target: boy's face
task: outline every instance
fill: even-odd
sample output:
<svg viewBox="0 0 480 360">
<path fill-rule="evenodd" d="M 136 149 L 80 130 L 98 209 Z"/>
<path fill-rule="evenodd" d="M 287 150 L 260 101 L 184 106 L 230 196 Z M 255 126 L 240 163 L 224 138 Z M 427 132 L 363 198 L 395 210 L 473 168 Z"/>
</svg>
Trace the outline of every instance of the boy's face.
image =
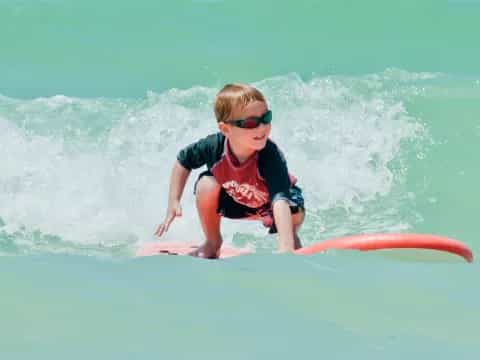
<svg viewBox="0 0 480 360">
<path fill-rule="evenodd" d="M 251 129 L 240 128 L 232 124 L 222 123 L 219 124 L 220 131 L 229 139 L 229 141 L 235 144 L 251 150 L 262 150 L 265 146 L 271 130 L 271 124 L 265 124 L 261 123 L 258 127 Z M 242 108 L 234 109 L 231 118 L 228 120 L 233 120 L 246 119 L 250 117 L 260 117 L 268 111 L 267 105 L 265 102 L 257 101 L 253 101 Z"/>
</svg>

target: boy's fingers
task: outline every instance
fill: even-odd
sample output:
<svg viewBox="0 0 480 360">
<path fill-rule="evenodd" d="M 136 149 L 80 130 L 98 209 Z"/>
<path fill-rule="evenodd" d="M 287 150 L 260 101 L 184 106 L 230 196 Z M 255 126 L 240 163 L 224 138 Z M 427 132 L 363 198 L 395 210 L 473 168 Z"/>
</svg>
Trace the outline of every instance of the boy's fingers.
<svg viewBox="0 0 480 360">
<path fill-rule="evenodd" d="M 169 220 L 168 218 L 164 220 L 164 222 L 159 225 L 155 234 L 156 235 L 159 237 L 165 232 L 168 230 Z"/>
<path fill-rule="evenodd" d="M 154 234 L 155 235 L 159 237 L 163 235 L 163 233 L 167 232 L 168 230 L 170 225 L 175 218 L 175 217 L 180 216 L 182 215 L 182 211 L 180 206 L 175 211 L 171 212 L 166 218 L 162 224 L 160 224 Z"/>
<path fill-rule="evenodd" d="M 164 230 L 164 225 L 163 223 L 159 225 L 155 233 L 155 235 L 159 237 L 163 234 Z"/>
<path fill-rule="evenodd" d="M 167 219 L 164 224 L 165 228 L 164 230 L 165 232 L 168 231 L 170 225 L 174 219 L 175 218 L 175 214 L 171 214 Z"/>
</svg>

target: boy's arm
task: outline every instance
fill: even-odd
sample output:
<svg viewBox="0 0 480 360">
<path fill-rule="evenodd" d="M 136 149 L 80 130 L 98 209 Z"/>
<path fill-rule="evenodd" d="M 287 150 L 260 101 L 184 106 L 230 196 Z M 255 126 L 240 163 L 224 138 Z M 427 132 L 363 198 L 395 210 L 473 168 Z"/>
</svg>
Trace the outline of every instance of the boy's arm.
<svg viewBox="0 0 480 360">
<path fill-rule="evenodd" d="M 259 169 L 261 174 L 266 180 L 272 204 L 274 218 L 278 234 L 279 246 L 279 251 L 284 252 L 295 250 L 295 244 L 292 217 L 289 201 L 289 197 L 291 184 L 286 161 L 279 149 L 273 142 L 268 141 L 266 147 L 260 152 L 259 163 Z"/>
<path fill-rule="evenodd" d="M 294 240 L 293 229 L 292 216 L 289 204 L 286 200 L 282 199 L 277 199 L 272 205 L 273 209 L 273 213 L 278 233 L 278 248 L 280 252 L 293 252 L 295 249 L 295 244 Z"/>
<path fill-rule="evenodd" d="M 187 180 L 190 173 L 190 171 L 182 166 L 178 160 L 174 164 L 171 175 L 169 191 L 168 204 L 167 212 L 164 220 L 158 227 L 155 233 L 159 237 L 163 235 L 163 233 L 167 231 L 172 221 L 178 216 L 182 216 L 182 211 L 180 201 Z"/>
<path fill-rule="evenodd" d="M 177 160 L 172 170 L 170 182 L 167 213 L 163 223 L 158 226 L 155 235 L 160 236 L 167 231 L 171 223 L 177 216 L 181 216 L 182 212 L 180 204 L 180 200 L 188 177 L 192 169 L 196 169 L 204 165 L 212 162 L 212 156 L 218 152 L 219 146 L 224 143 L 222 135 L 218 133 L 206 137 L 180 150 L 177 156 Z"/>
</svg>

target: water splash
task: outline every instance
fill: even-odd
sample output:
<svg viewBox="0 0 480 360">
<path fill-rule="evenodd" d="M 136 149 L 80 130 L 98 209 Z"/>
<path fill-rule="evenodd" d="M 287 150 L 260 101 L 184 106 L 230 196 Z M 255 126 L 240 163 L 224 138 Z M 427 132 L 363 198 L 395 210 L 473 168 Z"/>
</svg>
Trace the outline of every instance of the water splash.
<svg viewBox="0 0 480 360">
<path fill-rule="evenodd" d="M 102 251 L 131 246 L 138 242 L 149 240 L 156 224 L 161 221 L 166 203 L 170 169 L 180 148 L 216 130 L 211 102 L 217 89 L 200 87 L 184 90 L 173 89 L 160 94 L 151 92 L 143 99 L 82 99 L 59 96 L 29 100 L 1 98 L 0 127 L 0 140 L 7 152 L 6 160 L 0 164 L 0 214 L 6 224 L 3 228 L 3 238 L 16 234 L 14 242 L 28 242 L 31 250 L 68 251 L 80 247 Z M 306 243 L 318 240 L 318 234 L 334 235 L 350 231 L 409 228 L 408 222 L 398 210 L 409 199 L 396 190 L 402 183 L 405 167 L 402 163 L 402 144 L 422 137 L 424 127 L 407 112 L 402 100 L 407 90 L 415 87 L 416 82 L 431 79 L 433 75 L 411 74 L 401 71 L 388 70 L 384 73 L 360 77 L 318 77 L 306 82 L 294 73 L 267 79 L 254 84 L 265 93 L 274 114 L 272 137 L 284 151 L 291 171 L 297 176 L 306 196 L 308 216 L 302 232 Z M 195 172 L 190 178 L 184 194 L 184 218 L 175 223 L 169 235 L 173 239 L 190 239 L 195 232 L 200 240 L 200 230 L 193 203 L 192 184 L 195 178 Z M 264 228 L 252 223 L 225 221 L 224 232 L 228 242 L 241 234 L 249 234 L 257 246 L 274 248 L 274 242 L 264 236 Z M 52 246 L 37 246 L 47 238 Z"/>
</svg>

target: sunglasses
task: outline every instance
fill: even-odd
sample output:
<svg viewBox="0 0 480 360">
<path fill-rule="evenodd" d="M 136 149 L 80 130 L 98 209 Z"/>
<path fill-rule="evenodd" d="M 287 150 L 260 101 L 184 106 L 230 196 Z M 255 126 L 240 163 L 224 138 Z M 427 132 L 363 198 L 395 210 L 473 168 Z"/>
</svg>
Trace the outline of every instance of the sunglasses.
<svg viewBox="0 0 480 360">
<path fill-rule="evenodd" d="M 272 114 L 271 110 L 266 111 L 262 116 L 258 117 L 249 117 L 245 119 L 232 120 L 228 121 L 224 121 L 225 123 L 234 125 L 234 126 L 245 129 L 253 129 L 258 127 L 261 123 L 266 124 L 267 124 L 271 123 L 272 119 Z"/>
</svg>

